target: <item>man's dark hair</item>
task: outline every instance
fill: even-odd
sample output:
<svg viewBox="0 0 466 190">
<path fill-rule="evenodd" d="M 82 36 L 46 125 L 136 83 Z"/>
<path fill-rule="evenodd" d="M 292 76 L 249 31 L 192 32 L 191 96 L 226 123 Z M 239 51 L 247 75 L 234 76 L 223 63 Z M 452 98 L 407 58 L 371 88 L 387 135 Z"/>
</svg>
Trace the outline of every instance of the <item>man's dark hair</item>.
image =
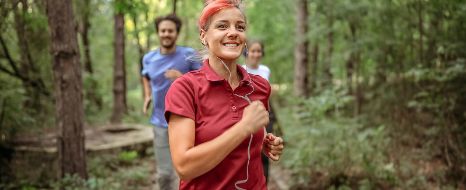
<svg viewBox="0 0 466 190">
<path fill-rule="evenodd" d="M 176 26 L 177 33 L 179 33 L 182 25 L 180 18 L 173 14 L 169 14 L 169 15 L 157 17 L 155 20 L 155 24 L 156 32 L 158 32 L 158 28 L 160 23 L 163 21 L 168 20 L 174 22 Z"/>
</svg>

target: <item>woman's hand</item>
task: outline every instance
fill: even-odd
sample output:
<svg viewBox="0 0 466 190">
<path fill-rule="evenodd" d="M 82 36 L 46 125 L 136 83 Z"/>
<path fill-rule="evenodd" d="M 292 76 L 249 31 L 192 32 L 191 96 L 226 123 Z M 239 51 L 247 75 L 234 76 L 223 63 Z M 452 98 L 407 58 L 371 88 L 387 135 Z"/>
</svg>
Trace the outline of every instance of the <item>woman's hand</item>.
<svg viewBox="0 0 466 190">
<path fill-rule="evenodd" d="M 263 144 L 263 150 L 265 155 L 274 161 L 278 161 L 280 159 L 284 146 L 284 142 L 282 138 L 274 136 L 272 133 L 268 133 L 265 138 Z"/>
<path fill-rule="evenodd" d="M 252 134 L 256 132 L 260 129 L 261 129 L 269 123 L 269 116 L 268 112 L 262 103 L 262 102 L 258 101 L 254 101 L 244 109 L 242 118 L 240 122 L 244 123 L 245 130 L 249 133 L 247 134 Z"/>
</svg>

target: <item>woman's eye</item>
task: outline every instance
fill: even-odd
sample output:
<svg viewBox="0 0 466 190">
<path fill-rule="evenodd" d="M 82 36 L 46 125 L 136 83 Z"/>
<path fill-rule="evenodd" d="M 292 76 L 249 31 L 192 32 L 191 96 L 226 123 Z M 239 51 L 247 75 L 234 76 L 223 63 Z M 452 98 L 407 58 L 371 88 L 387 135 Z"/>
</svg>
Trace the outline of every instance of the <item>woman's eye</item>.
<svg viewBox="0 0 466 190">
<path fill-rule="evenodd" d="M 228 27 L 225 25 L 218 25 L 217 28 L 222 29 L 226 29 Z"/>
<path fill-rule="evenodd" d="M 236 27 L 238 31 L 245 31 L 246 27 L 245 29 L 245 26 L 240 26 L 242 25 Z"/>
</svg>

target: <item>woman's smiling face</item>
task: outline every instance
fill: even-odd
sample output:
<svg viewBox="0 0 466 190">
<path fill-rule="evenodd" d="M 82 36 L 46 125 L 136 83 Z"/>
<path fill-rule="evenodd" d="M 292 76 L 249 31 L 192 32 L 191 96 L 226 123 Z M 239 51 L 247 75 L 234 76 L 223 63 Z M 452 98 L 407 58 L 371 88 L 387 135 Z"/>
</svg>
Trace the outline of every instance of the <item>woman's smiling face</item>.
<svg viewBox="0 0 466 190">
<path fill-rule="evenodd" d="M 230 61 L 235 60 L 241 55 L 246 39 L 246 22 L 243 13 L 237 8 L 228 8 L 222 10 L 215 14 L 209 19 L 207 31 L 201 31 L 201 38 L 206 44 L 210 54 L 222 59 L 223 60 L 228 60 Z"/>
</svg>

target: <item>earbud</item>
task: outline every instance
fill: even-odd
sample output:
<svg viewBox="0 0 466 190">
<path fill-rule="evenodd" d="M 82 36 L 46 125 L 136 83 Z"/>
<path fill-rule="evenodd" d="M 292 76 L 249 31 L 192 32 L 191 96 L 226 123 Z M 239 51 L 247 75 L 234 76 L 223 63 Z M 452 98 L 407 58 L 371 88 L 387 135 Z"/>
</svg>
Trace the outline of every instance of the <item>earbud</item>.
<svg viewBox="0 0 466 190">
<path fill-rule="evenodd" d="M 245 45 L 245 57 L 248 57 L 248 50 L 247 43 L 243 44 Z"/>
</svg>

